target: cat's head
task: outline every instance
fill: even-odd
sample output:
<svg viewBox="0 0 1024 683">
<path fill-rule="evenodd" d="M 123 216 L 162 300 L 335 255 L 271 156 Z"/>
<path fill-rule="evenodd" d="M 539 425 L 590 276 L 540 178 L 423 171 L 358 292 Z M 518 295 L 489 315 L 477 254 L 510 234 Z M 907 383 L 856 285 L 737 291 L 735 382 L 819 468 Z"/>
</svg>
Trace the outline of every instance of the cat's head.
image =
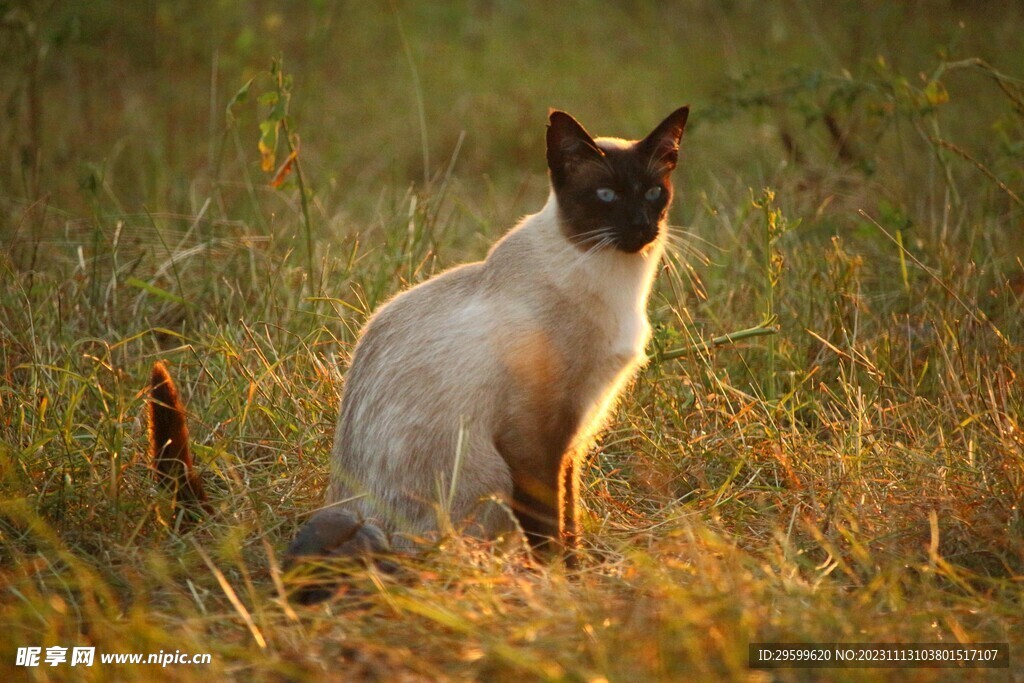
<svg viewBox="0 0 1024 683">
<path fill-rule="evenodd" d="M 570 114 L 555 110 L 550 112 L 547 133 L 547 157 L 552 186 L 557 198 L 563 233 L 582 250 L 613 248 L 626 253 L 636 253 L 658 238 L 673 195 L 671 174 L 677 164 L 679 144 L 690 108 L 682 107 L 673 112 L 646 137 L 638 141 L 627 141 L 614 138 L 593 138 Z"/>
</svg>

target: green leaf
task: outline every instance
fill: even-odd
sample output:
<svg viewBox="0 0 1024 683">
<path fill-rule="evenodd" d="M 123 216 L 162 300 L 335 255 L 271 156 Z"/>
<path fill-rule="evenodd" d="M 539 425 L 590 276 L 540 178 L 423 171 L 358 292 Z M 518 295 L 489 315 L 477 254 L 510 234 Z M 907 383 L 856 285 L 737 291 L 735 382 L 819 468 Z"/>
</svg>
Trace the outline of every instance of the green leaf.
<svg viewBox="0 0 1024 683">
<path fill-rule="evenodd" d="M 276 100 L 272 109 L 267 118 L 274 121 L 280 121 L 287 116 L 288 108 L 288 96 L 281 97 Z"/>
<path fill-rule="evenodd" d="M 229 121 L 234 121 L 234 116 L 232 110 L 235 105 L 243 103 L 247 100 L 250 88 L 257 76 L 254 76 L 242 85 L 228 104 L 226 108 L 226 116 Z"/>
<path fill-rule="evenodd" d="M 128 286 L 136 287 L 159 298 L 183 305 L 189 307 L 193 306 L 183 298 L 162 288 L 134 277 L 128 277 L 125 282 Z"/>
</svg>

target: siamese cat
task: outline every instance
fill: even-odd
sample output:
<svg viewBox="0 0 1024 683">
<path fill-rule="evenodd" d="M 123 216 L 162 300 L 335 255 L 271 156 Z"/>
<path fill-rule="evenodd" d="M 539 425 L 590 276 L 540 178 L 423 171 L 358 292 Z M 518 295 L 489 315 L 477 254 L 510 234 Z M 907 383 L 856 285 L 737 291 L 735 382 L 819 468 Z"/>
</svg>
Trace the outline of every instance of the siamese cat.
<svg viewBox="0 0 1024 683">
<path fill-rule="evenodd" d="M 667 213 L 673 197 L 672 175 L 689 109 L 682 106 L 640 141 L 591 136 L 571 115 L 560 111 L 550 112 L 546 138 L 551 190 L 543 209 L 527 217 L 497 242 L 483 261 L 456 267 L 404 292 L 379 308 L 367 323 L 356 346 L 348 372 L 331 457 L 326 506 L 307 522 L 289 548 L 289 557 L 365 555 L 412 548 L 417 540 L 451 527 L 482 538 L 496 538 L 521 529 L 532 547 L 540 554 L 576 548 L 580 460 L 605 421 L 618 395 L 643 361 L 650 331 L 645 308 L 664 248 Z"/>
<path fill-rule="evenodd" d="M 322 544 L 340 540 L 375 547 L 378 527 L 400 548 L 410 548 L 413 538 L 437 532 L 440 517 L 482 538 L 494 538 L 520 527 L 534 548 L 576 546 L 579 462 L 623 387 L 642 362 L 649 332 L 645 306 L 662 254 L 667 213 L 674 192 L 670 180 L 688 113 L 686 106 L 674 112 L 640 142 L 592 137 L 572 116 L 558 110 L 550 113 L 546 144 L 552 192 L 541 211 L 522 220 L 494 246 L 484 261 L 456 267 L 403 293 L 380 308 L 368 322 L 355 349 L 345 388 L 334 442 L 326 510 L 313 517 L 293 545 L 293 555 L 322 553 Z"/>
</svg>

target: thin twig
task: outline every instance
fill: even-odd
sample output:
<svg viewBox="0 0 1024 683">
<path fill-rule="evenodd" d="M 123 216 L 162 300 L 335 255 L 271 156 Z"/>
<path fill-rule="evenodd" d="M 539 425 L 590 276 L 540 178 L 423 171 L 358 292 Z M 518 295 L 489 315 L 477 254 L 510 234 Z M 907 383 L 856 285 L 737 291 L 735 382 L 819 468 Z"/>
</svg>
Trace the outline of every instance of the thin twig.
<svg viewBox="0 0 1024 683">
<path fill-rule="evenodd" d="M 952 151 L 971 163 L 991 180 L 1011 198 L 1015 203 L 1024 208 L 1024 201 L 989 169 L 983 164 L 957 145 L 946 140 L 934 136 L 930 138 L 933 143 Z"/>
<path fill-rule="evenodd" d="M 753 327 L 719 336 L 711 339 L 687 346 L 663 352 L 650 357 L 654 362 L 662 362 L 677 359 L 697 352 L 704 351 L 720 346 L 737 342 L 745 339 L 778 334 L 777 316 L 772 315 Z"/>
</svg>

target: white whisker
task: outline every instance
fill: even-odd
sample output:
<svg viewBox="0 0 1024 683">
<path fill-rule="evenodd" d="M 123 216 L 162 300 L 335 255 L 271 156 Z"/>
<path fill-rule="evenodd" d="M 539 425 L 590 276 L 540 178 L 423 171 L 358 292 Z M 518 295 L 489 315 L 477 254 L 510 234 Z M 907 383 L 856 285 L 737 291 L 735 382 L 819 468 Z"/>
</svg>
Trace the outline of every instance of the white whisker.
<svg viewBox="0 0 1024 683">
<path fill-rule="evenodd" d="M 570 239 L 570 241 L 577 245 L 585 244 L 591 241 L 595 241 L 608 234 L 611 229 L 612 228 L 606 227 L 599 228 L 574 235 Z"/>
<path fill-rule="evenodd" d="M 695 240 L 703 243 L 719 251 L 723 251 L 720 246 L 701 236 L 689 230 L 684 226 L 665 224 L 669 235 L 689 240 Z"/>
<path fill-rule="evenodd" d="M 679 291 L 684 286 L 684 273 L 690 289 L 699 299 L 707 300 L 707 291 L 699 276 L 686 259 L 681 257 L 679 253 L 672 249 L 666 249 L 663 255 L 663 261 L 666 265 L 671 276 L 669 279 L 670 285 L 676 293 L 676 297 L 679 298 Z M 703 266 L 710 263 L 703 254 L 698 254 Z M 684 245 L 686 249 L 692 250 L 691 245 Z"/>
<path fill-rule="evenodd" d="M 610 234 L 602 237 L 602 239 L 585 252 L 584 256 L 589 256 L 596 253 L 613 244 L 614 242 L 614 236 Z"/>
</svg>

